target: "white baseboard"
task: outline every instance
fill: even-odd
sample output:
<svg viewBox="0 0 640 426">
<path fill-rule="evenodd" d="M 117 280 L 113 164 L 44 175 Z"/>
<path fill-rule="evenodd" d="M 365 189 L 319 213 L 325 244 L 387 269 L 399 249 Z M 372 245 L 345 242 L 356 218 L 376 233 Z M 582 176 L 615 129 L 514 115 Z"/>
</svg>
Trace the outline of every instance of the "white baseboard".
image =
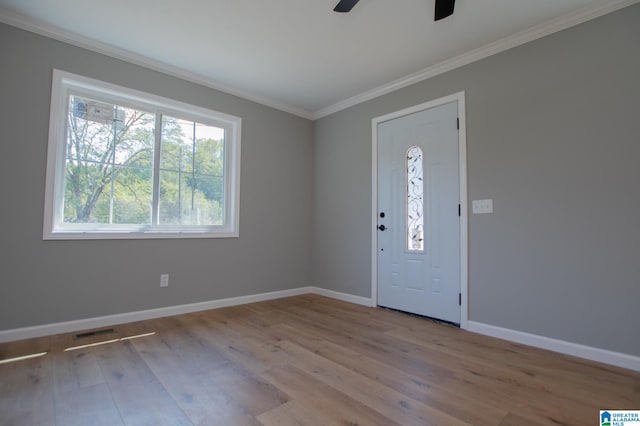
<svg viewBox="0 0 640 426">
<path fill-rule="evenodd" d="M 313 287 L 302 287 L 300 288 L 243 296 L 167 307 L 105 316 L 29 327 L 0 331 L 0 343 L 5 342 L 71 332 L 108 326 L 144 320 L 176 315 L 263 301 L 311 293 Z"/>
<path fill-rule="evenodd" d="M 311 293 L 320 295 L 343 301 L 366 306 L 370 307 L 374 306 L 371 298 L 368 298 L 330 290 L 317 287 L 311 287 Z"/>
<path fill-rule="evenodd" d="M 372 307 L 373 299 L 316 287 L 310 286 L 293 289 L 180 305 L 113 315 L 28 327 L 0 331 L 0 343 L 44 336 L 90 329 L 138 321 L 220 308 L 276 299 L 293 296 L 312 293 L 351 303 Z M 531 346 L 541 348 L 633 370 L 640 371 L 640 357 L 587 346 L 491 325 L 469 320 L 466 329 L 469 331 Z"/>
<path fill-rule="evenodd" d="M 640 357 L 588 346 L 542 336 L 491 325 L 473 321 L 468 321 L 467 330 L 473 332 L 498 338 L 535 347 L 583 358 L 616 366 L 636 371 L 640 371 Z"/>
</svg>

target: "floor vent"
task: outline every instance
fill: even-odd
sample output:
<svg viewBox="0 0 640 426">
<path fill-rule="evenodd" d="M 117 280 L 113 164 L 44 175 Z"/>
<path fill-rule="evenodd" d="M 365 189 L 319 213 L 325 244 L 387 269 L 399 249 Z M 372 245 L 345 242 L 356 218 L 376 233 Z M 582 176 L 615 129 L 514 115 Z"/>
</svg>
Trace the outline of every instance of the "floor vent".
<svg viewBox="0 0 640 426">
<path fill-rule="evenodd" d="M 75 334 L 75 338 L 78 339 L 101 335 L 109 334 L 114 332 L 115 330 L 112 328 L 107 328 L 98 330 Z"/>
</svg>

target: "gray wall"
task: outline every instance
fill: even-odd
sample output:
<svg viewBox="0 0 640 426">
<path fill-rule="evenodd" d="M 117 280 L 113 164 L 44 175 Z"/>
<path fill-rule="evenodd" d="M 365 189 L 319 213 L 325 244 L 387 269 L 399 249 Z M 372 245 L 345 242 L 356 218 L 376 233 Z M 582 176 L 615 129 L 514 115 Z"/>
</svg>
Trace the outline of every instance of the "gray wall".
<svg viewBox="0 0 640 426">
<path fill-rule="evenodd" d="M 494 199 L 494 214 L 469 216 L 469 320 L 640 356 L 638 307 L 640 302 L 640 240 L 638 184 L 640 180 L 640 137 L 638 131 L 640 92 L 640 5 L 636 5 L 361 104 L 316 121 L 314 144 L 313 280 L 319 287 L 370 297 L 371 118 L 460 91 L 466 91 L 469 199 Z"/>
<path fill-rule="evenodd" d="M 150 70 L 0 24 L 0 111 L 2 159 L 0 170 L 0 192 L 2 196 L 0 217 L 0 330 L 280 290 L 310 285 L 310 205 L 313 122 Z M 240 239 L 139 240 L 117 241 L 42 241 L 45 171 L 52 68 L 60 69 L 243 117 L 240 223 Z M 170 273 L 170 287 L 159 289 L 160 273 Z"/>
</svg>

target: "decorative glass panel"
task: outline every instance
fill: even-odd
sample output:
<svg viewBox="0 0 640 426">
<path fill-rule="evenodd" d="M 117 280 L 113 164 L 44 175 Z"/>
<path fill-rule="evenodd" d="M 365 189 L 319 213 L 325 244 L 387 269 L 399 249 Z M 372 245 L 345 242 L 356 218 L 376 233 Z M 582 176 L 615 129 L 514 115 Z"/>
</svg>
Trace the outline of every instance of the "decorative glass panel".
<svg viewBox="0 0 640 426">
<path fill-rule="evenodd" d="M 420 252 L 424 251 L 424 221 L 423 214 L 424 210 L 423 191 L 423 152 L 419 147 L 413 146 L 408 149 L 406 156 L 407 184 L 407 251 Z"/>
</svg>

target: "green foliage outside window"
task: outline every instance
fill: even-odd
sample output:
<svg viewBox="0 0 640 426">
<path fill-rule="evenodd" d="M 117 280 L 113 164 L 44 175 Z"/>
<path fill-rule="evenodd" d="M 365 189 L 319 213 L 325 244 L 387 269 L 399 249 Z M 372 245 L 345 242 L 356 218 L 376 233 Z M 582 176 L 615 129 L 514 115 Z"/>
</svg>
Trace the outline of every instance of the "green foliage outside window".
<svg viewBox="0 0 640 426">
<path fill-rule="evenodd" d="M 70 95 L 65 163 L 64 223 L 131 224 L 152 224 L 153 218 L 155 131 L 161 128 L 158 200 L 158 225 L 221 225 L 224 221 L 224 130 L 215 127 L 163 116 L 161 126 L 156 125 L 156 114 L 116 105 L 98 104 Z"/>
</svg>

